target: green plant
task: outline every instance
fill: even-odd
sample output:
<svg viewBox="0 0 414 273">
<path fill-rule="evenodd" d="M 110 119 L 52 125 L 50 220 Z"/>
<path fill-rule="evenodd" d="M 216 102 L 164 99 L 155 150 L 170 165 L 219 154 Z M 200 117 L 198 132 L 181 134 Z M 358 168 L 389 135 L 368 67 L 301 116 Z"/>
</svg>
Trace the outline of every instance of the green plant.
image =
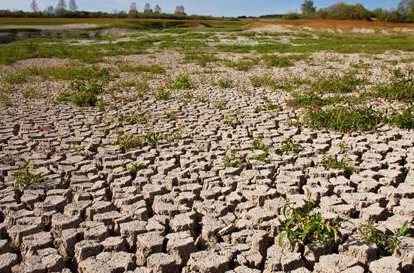
<svg viewBox="0 0 414 273">
<path fill-rule="evenodd" d="M 141 137 L 138 137 L 131 134 L 122 134 L 118 136 L 116 143 L 123 152 L 126 152 L 132 149 L 137 148 L 143 145 L 143 141 Z"/>
<path fill-rule="evenodd" d="M 292 153 L 296 153 L 298 152 L 300 148 L 298 144 L 294 143 L 291 139 L 285 139 L 282 143 L 282 147 L 277 150 L 277 154 L 282 155 Z"/>
<path fill-rule="evenodd" d="M 341 239 L 341 235 L 339 231 L 339 222 L 335 221 L 331 223 L 327 220 L 323 219 L 320 212 L 313 212 L 316 204 L 305 199 L 305 206 L 301 207 L 295 207 L 286 200 L 282 210 L 282 217 L 279 217 L 280 231 L 279 238 L 279 244 L 282 245 L 287 240 L 290 244 L 292 248 L 298 246 L 303 249 L 304 246 L 311 243 L 316 242 L 324 243 L 330 240 L 337 242 Z"/>
<path fill-rule="evenodd" d="M 132 124 L 145 123 L 149 121 L 151 117 L 150 116 L 147 112 L 131 112 L 133 113 L 129 113 L 121 115 L 118 118 L 119 122 L 130 125 Z"/>
<path fill-rule="evenodd" d="M 281 107 L 273 103 L 266 97 L 263 98 L 264 102 L 264 105 L 262 106 L 256 106 L 255 108 L 255 112 L 258 113 L 264 111 L 272 111 L 281 110 Z"/>
<path fill-rule="evenodd" d="M 171 111 L 168 111 L 164 113 L 165 118 L 171 121 L 174 120 L 178 119 L 177 118 L 177 114 L 175 112 Z"/>
<path fill-rule="evenodd" d="M 104 101 L 101 99 L 97 101 L 96 106 L 98 109 L 98 110 L 102 112 L 105 111 L 106 104 L 105 101 Z"/>
<path fill-rule="evenodd" d="M 13 105 L 12 100 L 10 96 L 10 95 L 5 92 L 0 91 L 0 102 L 3 106 L 7 107 L 11 107 Z"/>
<path fill-rule="evenodd" d="M 130 174 L 134 177 L 136 177 L 137 172 L 141 169 L 142 169 L 142 165 L 140 163 L 136 162 L 132 162 L 128 164 L 127 164 L 125 168 L 126 168 L 126 170 L 130 172 Z"/>
<path fill-rule="evenodd" d="M 414 107 L 410 107 L 404 109 L 399 112 L 393 113 L 388 119 L 388 123 L 399 128 L 406 129 L 414 129 Z"/>
<path fill-rule="evenodd" d="M 233 81 L 230 79 L 219 79 L 217 83 L 218 86 L 223 89 L 231 88 L 233 84 Z"/>
<path fill-rule="evenodd" d="M 254 157 L 255 160 L 263 162 L 267 162 L 270 155 L 270 147 L 266 145 L 263 141 L 264 136 L 262 135 L 260 135 L 260 136 L 254 139 L 252 143 L 252 150 L 259 150 L 263 152 L 263 153 Z"/>
<path fill-rule="evenodd" d="M 240 114 L 239 112 L 233 112 L 233 113 L 226 115 L 224 119 L 224 124 L 225 124 L 233 128 L 233 129 L 237 128 L 237 126 L 242 124 Z"/>
<path fill-rule="evenodd" d="M 206 96 L 200 94 L 195 96 L 195 100 L 198 102 L 203 103 L 207 101 Z"/>
<path fill-rule="evenodd" d="M 258 60 L 248 59 L 240 59 L 242 60 L 234 61 L 225 61 L 225 65 L 236 70 L 241 71 L 247 72 L 248 71 L 256 64 L 258 63 Z"/>
<path fill-rule="evenodd" d="M 376 94 L 377 96 L 389 99 L 403 101 L 414 101 L 414 71 L 410 70 L 405 73 L 398 69 L 393 72 L 393 77 L 389 84 L 381 84 L 376 87 Z"/>
<path fill-rule="evenodd" d="M 193 93 L 192 93 L 188 91 L 186 92 L 182 95 L 182 99 L 185 103 L 189 103 L 193 100 L 194 96 Z"/>
<path fill-rule="evenodd" d="M 214 54 L 204 53 L 196 53 L 190 52 L 192 53 L 187 53 L 184 57 L 183 61 L 186 62 L 191 62 L 199 64 L 202 67 L 206 67 L 208 63 L 217 61 L 220 60 L 213 55 Z"/>
<path fill-rule="evenodd" d="M 344 154 L 348 152 L 350 149 L 350 147 L 345 144 L 346 143 L 340 142 L 339 145 L 340 150 L 339 152 L 340 154 Z"/>
<path fill-rule="evenodd" d="M 341 132 L 358 131 L 366 131 L 375 130 L 379 124 L 384 120 L 381 114 L 370 108 L 364 107 L 355 108 L 355 107 L 338 106 L 327 109 L 316 109 L 310 110 L 305 113 L 304 120 L 311 128 L 319 129 L 324 128 Z"/>
<path fill-rule="evenodd" d="M 250 81 L 253 87 L 257 88 L 258 87 L 264 87 L 273 88 L 276 84 L 274 79 L 269 75 L 265 75 L 261 76 L 254 76 L 250 77 Z"/>
<path fill-rule="evenodd" d="M 171 85 L 171 88 L 175 90 L 187 90 L 192 88 L 192 84 L 191 84 L 189 76 L 186 74 L 180 74 L 182 75 L 178 75 L 173 81 Z"/>
<path fill-rule="evenodd" d="M 118 66 L 121 72 L 139 73 L 143 73 L 159 74 L 163 74 L 165 73 L 165 69 L 160 66 L 156 64 L 144 65 L 132 65 L 122 64 Z"/>
<path fill-rule="evenodd" d="M 222 161 L 223 165 L 226 167 L 231 168 L 240 168 L 244 166 L 243 161 L 241 157 L 237 156 L 236 152 L 237 151 L 233 150 L 229 153 L 225 153 L 227 154 L 223 156 Z"/>
<path fill-rule="evenodd" d="M 134 84 L 134 87 L 138 98 L 142 100 L 143 99 L 150 89 L 150 88 L 147 82 L 139 81 Z"/>
<path fill-rule="evenodd" d="M 396 231 L 392 234 L 386 233 L 381 230 L 377 228 L 371 223 L 364 224 L 360 225 L 359 230 L 362 236 L 362 241 L 367 244 L 375 244 L 378 248 L 378 253 L 380 257 L 389 256 L 393 255 L 396 249 L 400 246 L 401 242 L 399 237 L 404 236 L 409 236 L 408 230 L 410 223 L 409 221 L 406 221 L 401 228 Z"/>
<path fill-rule="evenodd" d="M 227 104 L 227 101 L 225 100 L 219 99 L 221 100 L 216 100 L 214 103 L 214 107 L 220 110 L 226 109 L 225 108 Z"/>
<path fill-rule="evenodd" d="M 353 173 L 353 169 L 350 165 L 349 163 L 349 159 L 345 157 L 343 157 L 340 161 L 335 157 L 331 155 L 327 155 L 329 156 L 324 156 L 322 160 L 322 165 L 326 168 L 335 169 L 344 170 L 346 173 L 351 174 Z"/>
<path fill-rule="evenodd" d="M 266 55 L 263 56 L 264 63 L 268 66 L 272 67 L 276 67 L 283 68 L 293 66 L 295 61 L 298 61 L 307 57 L 303 56 L 296 55 L 286 56 Z"/>
<path fill-rule="evenodd" d="M 354 92 L 357 87 L 362 85 L 366 83 L 366 79 L 358 78 L 355 71 L 347 72 L 344 76 L 335 75 L 325 76 L 319 78 L 311 84 L 311 89 L 313 92 L 324 93 L 347 93 Z"/>
<path fill-rule="evenodd" d="M 33 161 L 29 160 L 24 162 L 23 163 L 16 172 L 13 173 L 14 182 L 13 186 L 15 187 L 13 188 L 23 188 L 31 185 L 38 184 L 42 183 L 46 181 L 45 177 L 41 174 L 37 173 L 34 172 L 33 167 Z"/>
<path fill-rule="evenodd" d="M 166 101 L 170 99 L 172 94 L 171 95 L 171 91 L 167 90 L 159 90 L 154 92 L 154 98 L 157 100 L 162 100 Z"/>
<path fill-rule="evenodd" d="M 142 138 L 145 143 L 151 145 L 152 147 L 156 147 L 161 140 L 164 139 L 164 136 L 160 133 L 152 131 L 148 131 L 142 135 Z"/>
</svg>

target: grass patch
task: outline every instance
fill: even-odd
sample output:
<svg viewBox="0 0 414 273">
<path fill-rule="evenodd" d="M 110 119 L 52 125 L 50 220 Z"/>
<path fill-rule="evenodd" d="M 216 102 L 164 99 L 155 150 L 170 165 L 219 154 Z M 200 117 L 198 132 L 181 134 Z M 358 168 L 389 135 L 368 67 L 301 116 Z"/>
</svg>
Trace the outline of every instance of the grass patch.
<svg viewBox="0 0 414 273">
<path fill-rule="evenodd" d="M 148 113 L 144 112 L 132 112 L 134 113 L 123 114 L 125 115 L 120 115 L 118 118 L 119 122 L 129 125 L 143 123 L 147 123 L 150 119 L 151 117 Z"/>
<path fill-rule="evenodd" d="M 399 112 L 393 113 L 388 119 L 388 123 L 393 126 L 404 129 L 414 129 L 414 107 L 410 107 L 404 109 Z"/>
<path fill-rule="evenodd" d="M 118 66 L 118 67 L 121 72 L 135 73 L 138 74 L 142 73 L 159 74 L 165 74 L 165 72 L 166 72 L 164 68 L 156 64 L 146 65 L 134 65 L 122 64 Z"/>
<path fill-rule="evenodd" d="M 292 141 L 291 139 L 286 139 L 282 142 L 282 146 L 278 149 L 277 150 L 277 154 L 282 155 L 288 154 L 291 153 L 295 153 L 299 152 L 300 148 L 300 146 Z"/>
<path fill-rule="evenodd" d="M 235 70 L 247 72 L 248 71 L 255 66 L 258 62 L 258 60 L 248 59 L 241 59 L 243 60 L 233 61 L 224 61 L 224 64 L 228 67 L 235 69 Z"/>
<path fill-rule="evenodd" d="M 361 86 L 367 82 L 365 79 L 361 79 L 356 76 L 356 72 L 347 72 L 344 76 L 334 75 L 326 76 L 318 78 L 316 81 L 311 84 L 311 91 L 319 93 L 350 93 L 356 91 L 357 87 Z"/>
<path fill-rule="evenodd" d="M 378 97 L 382 97 L 387 99 L 403 101 L 410 101 L 410 102 L 414 101 L 414 71 L 410 70 L 405 74 L 400 70 L 395 70 L 393 73 L 393 77 L 390 83 L 386 84 L 383 84 L 376 86 L 376 94 Z"/>
<path fill-rule="evenodd" d="M 167 90 L 157 90 L 159 91 L 155 91 L 153 95 L 156 100 L 161 100 L 165 101 L 170 100 L 172 95 L 171 91 Z"/>
<path fill-rule="evenodd" d="M 230 79 L 219 79 L 217 83 L 217 87 L 218 86 L 223 89 L 227 89 L 232 87 L 233 85 L 233 81 Z"/>
<path fill-rule="evenodd" d="M 228 168 L 239 168 L 243 167 L 243 160 L 238 156 L 237 155 L 236 151 L 233 150 L 229 152 L 231 153 L 225 153 L 227 154 L 223 156 L 222 161 L 223 165 Z"/>
<path fill-rule="evenodd" d="M 214 107 L 220 110 L 226 109 L 224 108 L 226 107 L 228 102 L 226 100 L 220 99 L 218 101 L 217 99 L 214 103 Z"/>
<path fill-rule="evenodd" d="M 216 62 L 220 60 L 212 54 L 210 53 L 203 53 L 187 52 L 182 60 L 186 63 L 192 62 L 190 63 L 195 63 L 201 66 L 202 67 L 206 67 L 208 63 Z"/>
<path fill-rule="evenodd" d="M 358 107 L 360 108 L 341 106 L 330 108 L 331 109 L 324 109 L 310 110 L 305 113 L 304 120 L 309 127 L 316 129 L 326 129 L 343 132 L 358 131 L 367 131 L 376 130 L 377 126 L 384 120 L 381 114 L 367 107 Z"/>
<path fill-rule="evenodd" d="M 229 114 L 225 116 L 224 121 L 223 123 L 235 129 L 237 128 L 237 126 L 242 124 L 241 119 L 240 113 L 239 112 L 236 112 Z"/>
<path fill-rule="evenodd" d="M 295 65 L 295 62 L 306 59 L 309 57 L 306 55 L 296 55 L 284 56 L 268 55 L 264 55 L 263 58 L 262 58 L 265 64 L 266 65 L 270 67 L 277 67 L 281 68 L 290 67 Z"/>
<path fill-rule="evenodd" d="M 14 182 L 13 184 L 14 188 L 24 188 L 31 185 L 40 184 L 45 182 L 46 178 L 41 174 L 35 173 L 34 170 L 33 161 L 29 160 L 24 162 L 23 163 L 15 173 L 13 173 Z"/>
<path fill-rule="evenodd" d="M 190 77 L 186 74 L 183 74 L 176 76 L 172 83 L 171 86 L 172 89 L 177 90 L 188 90 L 192 88 L 192 83 L 191 85 Z"/>
</svg>

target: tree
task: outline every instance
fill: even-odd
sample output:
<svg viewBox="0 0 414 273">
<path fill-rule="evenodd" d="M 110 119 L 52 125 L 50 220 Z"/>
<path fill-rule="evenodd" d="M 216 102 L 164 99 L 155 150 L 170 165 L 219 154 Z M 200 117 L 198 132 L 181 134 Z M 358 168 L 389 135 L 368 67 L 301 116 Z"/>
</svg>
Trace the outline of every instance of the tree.
<svg viewBox="0 0 414 273">
<path fill-rule="evenodd" d="M 33 0 L 31 3 L 31 10 L 34 12 L 39 12 L 38 4 L 37 4 L 36 0 Z"/>
<path fill-rule="evenodd" d="M 162 11 L 161 7 L 157 4 L 154 9 L 154 12 L 159 14 L 163 12 Z"/>
<path fill-rule="evenodd" d="M 174 14 L 177 15 L 185 15 L 185 10 L 184 6 L 180 5 L 178 5 L 175 10 Z"/>
<path fill-rule="evenodd" d="M 78 7 L 77 8 L 76 0 L 70 0 L 69 3 L 69 9 L 73 12 L 77 11 Z"/>
<path fill-rule="evenodd" d="M 153 12 L 151 8 L 151 5 L 148 3 L 146 3 L 144 7 L 144 13 L 152 13 Z"/>
<path fill-rule="evenodd" d="M 130 4 L 129 17 L 135 17 L 137 13 L 137 9 L 136 4 L 137 3 L 133 2 Z"/>
<path fill-rule="evenodd" d="M 65 0 L 59 0 L 58 4 L 57 5 L 56 10 L 62 12 L 60 11 L 65 11 L 66 9 L 66 4 Z"/>
<path fill-rule="evenodd" d="M 54 12 L 54 7 L 52 6 L 48 6 L 45 11 L 47 14 L 52 15 Z"/>
<path fill-rule="evenodd" d="M 314 2 L 311 0 L 305 0 L 301 7 L 302 13 L 306 15 L 315 13 L 316 9 L 314 5 Z"/>
</svg>

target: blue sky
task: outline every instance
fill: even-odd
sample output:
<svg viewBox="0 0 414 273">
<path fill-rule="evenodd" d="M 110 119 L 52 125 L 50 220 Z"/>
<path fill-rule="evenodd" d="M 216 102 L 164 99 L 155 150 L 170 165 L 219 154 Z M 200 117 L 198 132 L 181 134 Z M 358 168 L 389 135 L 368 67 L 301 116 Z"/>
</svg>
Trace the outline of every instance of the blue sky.
<svg viewBox="0 0 414 273">
<path fill-rule="evenodd" d="M 177 4 L 184 5 L 187 13 L 192 14 L 223 16 L 254 15 L 258 15 L 278 13 L 283 13 L 293 11 L 299 11 L 302 0 L 292 0 L 288 1 L 284 0 L 211 0 L 203 1 L 197 0 L 77 0 L 79 9 L 93 11 L 102 10 L 100 11 L 128 10 L 129 5 L 132 1 L 136 2 L 141 11 L 146 1 L 152 5 L 159 4 L 165 12 L 172 12 Z M 376 7 L 391 8 L 396 7 L 400 0 L 345 0 L 346 3 L 363 3 L 367 8 L 372 9 Z M 31 0 L 0 0 L 0 9 L 16 9 L 29 10 Z M 55 6 L 58 0 L 37 0 L 40 9 L 44 9 L 49 5 Z M 328 6 L 340 0 L 314 0 L 316 7 L 323 7 Z"/>
</svg>

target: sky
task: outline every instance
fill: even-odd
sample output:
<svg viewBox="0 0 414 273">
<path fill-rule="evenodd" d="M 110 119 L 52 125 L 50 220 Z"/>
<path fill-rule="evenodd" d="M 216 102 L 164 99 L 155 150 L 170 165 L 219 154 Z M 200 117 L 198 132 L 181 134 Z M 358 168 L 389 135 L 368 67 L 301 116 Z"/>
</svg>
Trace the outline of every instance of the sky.
<svg viewBox="0 0 414 273">
<path fill-rule="evenodd" d="M 303 0 L 208 0 L 204 1 L 196 0 L 77 0 L 79 10 L 96 11 L 103 11 L 110 12 L 115 11 L 128 10 L 131 2 L 135 1 L 139 10 L 142 10 L 145 3 L 149 3 L 153 6 L 158 3 L 162 8 L 164 12 L 170 12 L 174 11 L 176 5 L 184 5 L 185 9 L 188 14 L 208 15 L 219 16 L 235 16 L 246 15 L 255 16 L 267 14 L 276 14 L 296 11 L 300 11 L 300 6 Z M 390 9 L 396 7 L 400 0 L 342 0 L 349 4 L 362 3 L 366 8 L 371 9 L 378 7 Z M 21 10 L 29 10 L 30 6 L 31 0 L 0 0 L 0 9 Z M 56 6 L 58 0 L 37 0 L 39 8 L 43 11 L 48 5 Z M 340 0 L 314 0 L 315 5 L 319 8 L 328 6 L 340 1 Z"/>
</svg>

